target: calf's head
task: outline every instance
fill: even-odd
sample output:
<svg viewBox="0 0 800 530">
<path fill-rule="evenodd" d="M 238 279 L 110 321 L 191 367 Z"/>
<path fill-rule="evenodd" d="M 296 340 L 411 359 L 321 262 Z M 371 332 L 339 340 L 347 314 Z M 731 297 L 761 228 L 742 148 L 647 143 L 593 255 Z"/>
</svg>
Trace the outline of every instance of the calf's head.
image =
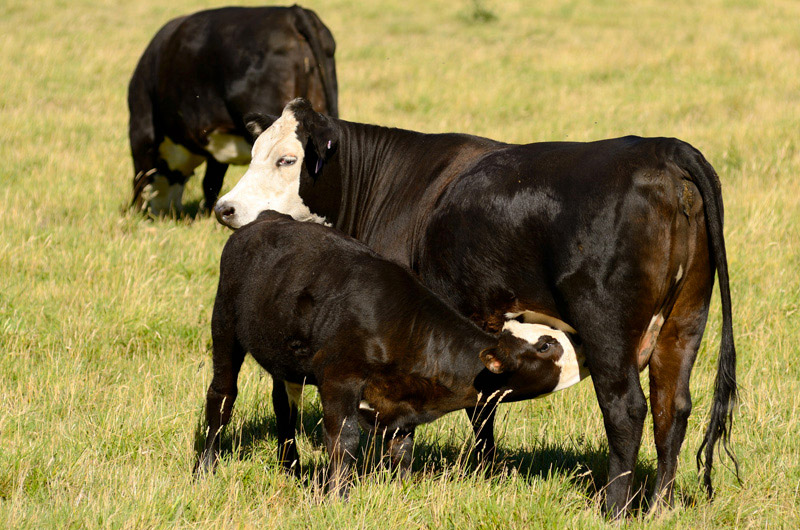
<svg viewBox="0 0 800 530">
<path fill-rule="evenodd" d="M 481 361 L 492 373 L 503 375 L 502 385 L 513 390 L 515 397 L 528 398 L 550 393 L 572 385 L 589 374 L 583 365 L 583 357 L 573 341 L 565 332 L 540 324 L 531 324 L 509 321 L 505 325 L 498 339 L 498 345 L 480 352 Z"/>
<path fill-rule="evenodd" d="M 326 222 L 325 218 L 312 213 L 299 194 L 302 178 L 317 178 L 325 161 L 335 152 L 336 142 L 332 129 L 328 125 L 328 118 L 315 112 L 308 101 L 299 98 L 289 103 L 278 118 L 257 114 L 246 116 L 247 128 L 255 138 L 250 165 L 247 171 L 233 189 L 218 200 L 214 210 L 219 222 L 235 230 L 252 221 L 264 210 L 273 210 L 289 215 L 298 221 Z"/>
</svg>

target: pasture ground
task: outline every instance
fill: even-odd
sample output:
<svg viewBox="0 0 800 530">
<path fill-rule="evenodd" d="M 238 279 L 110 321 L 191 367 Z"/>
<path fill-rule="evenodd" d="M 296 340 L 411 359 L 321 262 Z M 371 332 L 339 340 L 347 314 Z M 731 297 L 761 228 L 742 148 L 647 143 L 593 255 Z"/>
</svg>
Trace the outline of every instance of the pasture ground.
<svg viewBox="0 0 800 530">
<path fill-rule="evenodd" d="M 191 477 L 196 429 L 210 375 L 210 319 L 221 249 L 229 233 L 210 218 L 149 221 L 126 211 L 132 174 L 127 137 L 126 87 L 134 65 L 152 35 L 167 19 L 220 2 L 75 0 L 0 1 L 0 472 L 0 528 L 266 527 L 271 528 L 579 528 L 617 526 L 604 520 L 599 508 L 606 463 L 605 434 L 590 381 L 542 400 L 501 407 L 499 466 L 485 474 L 469 459 L 471 431 L 461 412 L 419 430 L 414 478 L 399 484 L 377 466 L 363 464 L 349 503 L 322 501 L 316 491 L 276 471 L 274 419 L 268 397 L 271 381 L 249 360 L 240 378 L 240 397 L 226 440 L 226 454 L 215 476 L 197 482 Z M 694 408 L 680 461 L 676 508 L 651 518 L 637 508 L 625 525 L 634 528 L 797 528 L 800 524 L 800 195 L 800 4 L 789 0 L 726 0 L 662 2 L 443 0 L 376 1 L 308 0 L 337 37 L 342 118 L 435 132 L 462 131 L 514 142 L 597 139 L 631 134 L 680 137 L 702 150 L 721 176 L 726 207 L 726 233 L 731 271 L 741 399 L 732 434 L 744 484 L 737 484 L 726 458 L 716 460 L 716 500 L 709 504 L 698 485 L 694 461 L 710 407 L 720 333 L 720 315 L 717 295 L 692 381 Z M 307 389 L 300 453 L 307 470 L 325 463 L 316 391 Z M 655 477 L 655 452 L 649 418 L 636 472 L 636 484 L 650 488 Z M 195 210 L 202 194 L 195 178 L 185 200 Z M 228 189 L 243 172 L 229 172 Z"/>
</svg>

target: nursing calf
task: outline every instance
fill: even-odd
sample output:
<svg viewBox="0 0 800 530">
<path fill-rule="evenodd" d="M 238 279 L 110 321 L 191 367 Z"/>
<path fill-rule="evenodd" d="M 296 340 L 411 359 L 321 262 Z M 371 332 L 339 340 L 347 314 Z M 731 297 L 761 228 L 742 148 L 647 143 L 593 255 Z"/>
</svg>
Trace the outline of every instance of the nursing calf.
<svg viewBox="0 0 800 530">
<path fill-rule="evenodd" d="M 561 388 L 564 377 L 573 377 L 579 370 L 575 348 L 564 332 L 511 320 L 498 337 L 484 332 L 424 287 L 407 269 L 382 258 L 356 240 L 319 224 L 298 222 L 270 210 L 231 236 L 222 253 L 219 285 L 212 318 L 214 375 L 207 394 L 208 437 L 198 467 L 209 471 L 217 460 L 220 429 L 229 422 L 237 391 L 237 376 L 247 351 L 274 377 L 280 462 L 296 472 L 297 452 L 294 440 L 297 406 L 288 400 L 281 383 L 317 385 L 321 396 L 325 442 L 330 455 L 329 488 L 341 494 L 347 493 L 347 477 L 358 449 L 359 425 L 384 431 L 390 436 L 389 450 L 392 463 L 404 473 L 409 471 L 414 428 L 454 410 L 534 397 Z"/>
</svg>

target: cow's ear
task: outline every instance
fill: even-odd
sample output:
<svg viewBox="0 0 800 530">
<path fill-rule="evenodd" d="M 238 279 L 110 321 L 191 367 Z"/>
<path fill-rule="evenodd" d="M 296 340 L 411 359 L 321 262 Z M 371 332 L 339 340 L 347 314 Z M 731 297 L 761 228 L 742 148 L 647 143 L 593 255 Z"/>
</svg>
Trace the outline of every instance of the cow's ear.
<svg viewBox="0 0 800 530">
<path fill-rule="evenodd" d="M 275 116 L 257 113 L 250 113 L 244 117 L 245 127 L 250 134 L 253 141 L 274 123 L 279 118 Z"/>
<path fill-rule="evenodd" d="M 314 144 L 315 149 L 319 156 L 321 158 L 325 161 L 331 157 L 338 147 L 338 138 L 333 128 L 329 126 L 314 128 L 311 139 Z"/>
<path fill-rule="evenodd" d="M 506 364 L 499 351 L 498 347 L 493 347 L 482 350 L 479 354 L 480 359 L 487 369 L 496 374 L 502 373 L 507 370 Z"/>
<path fill-rule="evenodd" d="M 309 136 L 309 140 L 306 150 L 306 165 L 312 177 L 316 179 L 320 174 L 325 163 L 330 160 L 338 148 L 338 136 L 335 129 L 327 124 L 315 126 Z"/>
</svg>

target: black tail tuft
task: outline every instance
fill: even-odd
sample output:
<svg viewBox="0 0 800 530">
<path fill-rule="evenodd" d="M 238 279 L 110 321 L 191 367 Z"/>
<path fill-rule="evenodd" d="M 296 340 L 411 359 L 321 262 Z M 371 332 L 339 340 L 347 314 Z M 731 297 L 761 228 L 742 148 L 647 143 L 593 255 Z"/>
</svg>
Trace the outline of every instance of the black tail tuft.
<svg viewBox="0 0 800 530">
<path fill-rule="evenodd" d="M 702 443 L 697 453 L 697 460 L 698 470 L 703 469 L 703 482 L 709 498 L 713 498 L 713 490 L 711 478 L 711 473 L 713 465 L 714 447 L 721 439 L 723 449 L 733 462 L 736 476 L 741 484 L 737 459 L 730 449 L 730 437 L 733 418 L 733 412 L 738 399 L 737 392 L 735 370 L 735 352 L 733 341 L 723 334 L 717 375 L 715 383 L 714 398 L 711 411 L 711 418 Z"/>
</svg>

